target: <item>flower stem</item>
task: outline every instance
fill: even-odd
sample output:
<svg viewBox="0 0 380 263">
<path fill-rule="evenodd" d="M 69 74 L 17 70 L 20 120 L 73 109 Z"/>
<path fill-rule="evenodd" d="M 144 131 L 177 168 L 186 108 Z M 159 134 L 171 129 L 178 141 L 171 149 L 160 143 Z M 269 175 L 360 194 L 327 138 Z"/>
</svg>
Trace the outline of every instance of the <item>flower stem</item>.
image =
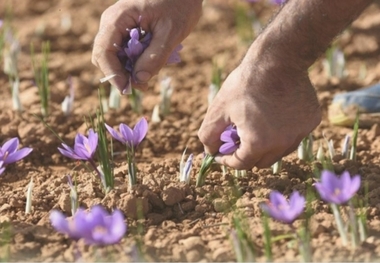
<svg viewBox="0 0 380 263">
<path fill-rule="evenodd" d="M 100 179 L 103 186 L 106 191 L 107 188 L 104 176 L 99 170 L 95 162 L 91 159 L 92 160 L 88 160 L 91 166 L 98 175 L 99 179 Z"/>
<path fill-rule="evenodd" d="M 355 213 L 355 209 L 351 201 L 349 201 L 349 214 L 351 229 L 351 236 L 354 249 L 355 248 L 359 245 L 358 227 L 357 223 L 357 219 Z"/>
<path fill-rule="evenodd" d="M 137 172 L 134 155 L 134 149 L 130 149 L 128 145 L 127 147 L 127 153 L 128 171 L 129 181 L 129 185 L 130 189 L 133 185 L 135 185 L 137 181 L 137 176 L 136 174 Z"/>
<path fill-rule="evenodd" d="M 330 204 L 334 215 L 338 230 L 341 237 L 343 246 L 347 246 L 348 241 L 347 240 L 347 236 L 345 231 L 344 228 L 343 222 L 341 216 L 339 212 L 338 207 L 336 204 Z"/>
<path fill-rule="evenodd" d="M 306 242 L 305 241 L 297 231 L 293 224 L 291 224 L 289 225 L 297 239 L 299 244 L 299 250 L 302 257 L 302 261 L 305 262 L 311 262 L 311 254 L 309 244 Z M 306 232 L 306 229 L 305 230 Z M 306 236 L 306 233 L 305 234 Z"/>
</svg>

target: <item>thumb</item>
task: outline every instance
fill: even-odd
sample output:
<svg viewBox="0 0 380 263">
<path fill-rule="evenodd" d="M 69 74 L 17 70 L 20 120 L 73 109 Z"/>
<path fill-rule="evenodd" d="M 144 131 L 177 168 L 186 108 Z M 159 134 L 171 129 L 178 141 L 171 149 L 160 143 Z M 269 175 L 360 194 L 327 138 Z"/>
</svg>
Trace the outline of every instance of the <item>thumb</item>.
<svg viewBox="0 0 380 263">
<path fill-rule="evenodd" d="M 148 82 L 153 76 L 157 74 L 164 65 L 167 64 L 168 59 L 173 51 L 177 47 L 179 43 L 170 36 L 170 31 L 164 30 L 153 33 L 152 39 L 148 47 L 146 48 L 137 61 L 134 67 L 133 77 L 133 81 L 139 84 L 143 84 Z M 164 26 L 160 26 L 160 28 L 165 28 Z"/>
</svg>

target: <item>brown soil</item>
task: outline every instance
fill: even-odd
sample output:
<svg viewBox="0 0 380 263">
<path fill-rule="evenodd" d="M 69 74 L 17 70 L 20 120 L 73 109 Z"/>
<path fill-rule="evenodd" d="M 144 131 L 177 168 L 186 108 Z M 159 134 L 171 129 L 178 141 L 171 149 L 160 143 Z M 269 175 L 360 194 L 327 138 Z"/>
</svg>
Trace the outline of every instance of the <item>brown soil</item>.
<svg viewBox="0 0 380 263">
<path fill-rule="evenodd" d="M 183 42 L 182 61 L 179 65 L 164 68 L 156 80 L 166 75 L 173 77 L 174 90 L 171 112 L 161 123 L 150 123 L 149 131 L 137 155 L 140 185 L 128 191 L 126 162 L 121 154 L 115 157 L 115 188 L 105 197 L 96 177 L 84 169 L 79 169 L 78 186 L 80 205 L 87 208 L 100 203 L 110 209 L 119 208 L 125 213 L 128 231 L 120 244 L 103 248 L 86 246 L 79 242 L 78 248 L 84 261 L 133 261 L 134 244 L 140 239 L 145 261 L 233 261 L 237 260 L 227 235 L 232 227 L 231 217 L 239 211 L 244 212 L 249 226 L 246 230 L 256 245 L 256 260 L 265 261 L 261 215 L 259 203 L 267 198 L 273 188 L 287 195 L 297 189 L 304 195 L 311 180 L 316 163 L 310 164 L 299 160 L 295 152 L 283 159 L 282 173 L 276 175 L 269 169 L 253 169 L 243 178 L 234 178 L 232 169 L 224 177 L 219 167 L 215 166 L 206 181 L 206 185 L 200 188 L 194 186 L 203 148 L 197 137 L 197 132 L 207 108 L 207 97 L 213 57 L 224 59 L 226 74 L 236 67 L 246 48 L 236 35 L 233 5 L 236 1 L 222 1 L 210 0 L 205 3 L 204 14 L 194 32 Z M 18 163 L 9 165 L 0 179 L 0 221 L 2 225 L 2 242 L 9 243 L 10 252 L 8 261 L 73 261 L 77 252 L 77 244 L 53 229 L 49 221 L 49 211 L 59 209 L 70 215 L 69 189 L 66 176 L 78 164 L 60 155 L 57 149 L 61 142 L 32 114 L 40 114 L 38 93 L 32 82 L 33 78 L 29 48 L 32 41 L 38 52 L 42 41 L 49 40 L 51 44 L 50 66 L 51 96 L 50 116 L 46 120 L 68 144 L 72 145 L 76 132 L 86 132 L 85 116 L 94 115 L 98 106 L 99 79 L 104 76 L 90 62 L 92 45 L 102 11 L 115 1 L 109 0 L 93 3 L 83 0 L 12 0 L 13 24 L 22 48 L 19 59 L 21 101 L 25 110 L 21 113 L 12 112 L 11 96 L 7 76 L 0 70 L 0 130 L 0 143 L 17 136 L 23 145 L 35 149 L 28 157 Z M 334 170 L 339 173 L 345 170 L 362 176 L 362 187 L 357 195 L 366 200 L 368 238 L 360 247 L 354 249 L 342 247 L 331 211 L 323 201 L 313 200 L 314 214 L 311 219 L 313 261 L 375 261 L 380 259 L 380 154 L 380 127 L 376 124 L 359 132 L 357 161 L 334 158 Z M 348 76 L 343 80 L 327 78 L 319 60 L 309 74 L 316 87 L 324 113 L 323 121 L 313 133 L 316 148 L 323 140 L 323 133 L 333 140 L 338 151 L 345 134 L 352 134 L 352 129 L 332 126 L 327 119 L 327 108 L 334 93 L 360 88 L 379 81 L 380 37 L 379 4 L 372 4 L 337 41 L 346 54 Z M 133 112 L 126 96 L 122 100 L 120 109 L 110 109 L 105 115 L 106 122 L 113 127 L 122 122 L 133 126 L 142 115 Z M 179 160 L 185 147 L 196 156 L 190 187 L 178 183 Z M 288 238 L 274 243 L 272 247 L 274 261 L 298 261 L 300 257 L 297 248 Z M 149 121 L 154 105 L 159 102 L 159 86 L 152 80 L 150 90 L 143 94 L 143 113 Z M 60 110 L 60 104 L 68 93 L 67 76 L 72 76 L 75 89 L 74 114 L 66 118 Z M 35 184 L 33 192 L 33 212 L 25 215 L 26 188 L 32 176 Z M 250 6 L 258 11 L 263 22 L 268 20 L 275 8 L 259 4 Z M 272 221 L 270 225 L 274 236 L 289 233 L 289 227 Z M 72 26 L 66 29 L 61 26 L 61 19 L 71 15 Z M 137 220 L 136 203 L 142 203 L 143 217 Z M 5 1 L 0 1 L 0 18 L 5 16 Z M 358 76 L 364 64 L 367 70 L 366 74 Z M 12 232 L 9 239 L 5 234 L 8 229 Z M 122 147 L 116 143 L 116 150 L 121 151 Z"/>
</svg>

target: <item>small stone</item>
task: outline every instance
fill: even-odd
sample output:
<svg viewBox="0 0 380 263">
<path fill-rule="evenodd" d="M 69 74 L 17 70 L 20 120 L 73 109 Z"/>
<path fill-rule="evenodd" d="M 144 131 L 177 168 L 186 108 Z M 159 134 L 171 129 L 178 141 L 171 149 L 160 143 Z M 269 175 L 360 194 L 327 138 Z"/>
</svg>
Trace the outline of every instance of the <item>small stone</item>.
<svg viewBox="0 0 380 263">
<path fill-rule="evenodd" d="M 228 201 L 229 200 L 227 200 L 220 198 L 216 198 L 213 202 L 214 210 L 217 212 L 226 212 L 229 208 L 230 210 L 230 205 Z"/>
<path fill-rule="evenodd" d="M 172 206 L 184 200 L 185 196 L 185 192 L 181 189 L 174 187 L 169 187 L 169 188 L 163 191 L 163 198 L 162 198 L 164 202 L 167 206 Z"/>
</svg>

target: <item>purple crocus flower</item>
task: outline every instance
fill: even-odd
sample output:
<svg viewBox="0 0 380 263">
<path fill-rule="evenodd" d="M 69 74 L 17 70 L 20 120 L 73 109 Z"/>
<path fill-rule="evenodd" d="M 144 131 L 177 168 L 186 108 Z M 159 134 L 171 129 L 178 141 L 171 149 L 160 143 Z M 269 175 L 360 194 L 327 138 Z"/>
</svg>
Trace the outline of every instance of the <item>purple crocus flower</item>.
<svg viewBox="0 0 380 263">
<path fill-rule="evenodd" d="M 19 139 L 17 138 L 13 138 L 4 143 L 2 147 L 0 147 L 0 161 L 3 161 L 3 165 L 13 163 L 22 159 L 28 155 L 32 152 L 32 148 L 25 147 L 19 150 L 17 150 L 17 149 L 19 145 Z"/>
<path fill-rule="evenodd" d="M 0 175 L 4 172 L 5 168 L 4 166 L 3 168 L 3 161 L 0 161 Z"/>
<path fill-rule="evenodd" d="M 134 65 L 140 56 L 149 45 L 151 41 L 152 37 L 152 33 L 147 33 L 140 27 L 141 15 L 139 18 L 139 24 L 136 28 L 128 29 L 129 35 L 127 38 L 123 40 L 121 46 L 118 46 L 115 42 L 114 46 L 119 49 L 117 55 L 120 61 L 124 67 L 128 72 L 132 73 Z M 180 62 L 180 58 L 178 52 L 182 49 L 182 45 L 178 45 L 170 55 L 168 59 L 167 64 L 177 63 Z"/>
<path fill-rule="evenodd" d="M 305 198 L 300 195 L 298 191 L 295 191 L 291 194 L 288 202 L 282 194 L 277 191 L 272 191 L 270 194 L 269 202 L 261 205 L 261 208 L 273 218 L 284 223 L 288 224 L 292 224 L 294 221 L 303 211 L 305 203 Z"/>
<path fill-rule="evenodd" d="M 93 131 L 94 130 L 90 128 L 88 138 L 81 134 L 77 134 L 75 138 L 75 141 L 74 148 L 72 148 L 63 143 L 62 144 L 63 148 L 58 148 L 58 149 L 61 153 L 62 154 L 67 157 L 78 160 L 84 160 L 91 161 L 96 150 L 98 143 L 98 134 Z"/>
<path fill-rule="evenodd" d="M 110 133 L 112 137 L 126 145 L 130 148 L 135 149 L 141 142 L 145 137 L 147 133 L 148 129 L 148 125 L 147 121 L 143 116 L 137 123 L 133 129 L 133 130 L 128 126 L 125 124 L 121 123 L 119 126 L 119 132 L 118 132 L 114 129 L 108 125 L 106 123 L 105 125 L 107 129 Z"/>
<path fill-rule="evenodd" d="M 237 149 L 238 149 L 240 142 L 240 138 L 237 132 L 237 129 L 231 125 L 226 128 L 226 130 L 221 134 L 220 138 L 223 143 L 220 147 L 219 150 L 220 153 L 225 155 L 233 153 Z"/>
<path fill-rule="evenodd" d="M 339 177 L 334 173 L 328 170 L 323 170 L 321 175 L 320 182 L 315 183 L 315 186 L 321 198 L 326 202 L 335 204 L 339 205 L 347 202 L 353 197 L 360 187 L 361 181 L 360 176 L 356 175 L 351 178 L 348 171 L 343 172 L 341 176 Z"/>
<path fill-rule="evenodd" d="M 53 210 L 50 215 L 50 220 L 53 227 L 59 232 L 67 235 L 76 240 L 83 239 L 87 245 L 108 245 L 118 243 L 124 235 L 127 229 L 126 225 L 124 222 L 124 217 L 121 211 L 116 209 L 110 214 L 100 205 L 96 205 L 87 213 L 83 208 L 79 208 L 72 218 L 66 218 L 63 213 L 57 210 Z"/>
</svg>

